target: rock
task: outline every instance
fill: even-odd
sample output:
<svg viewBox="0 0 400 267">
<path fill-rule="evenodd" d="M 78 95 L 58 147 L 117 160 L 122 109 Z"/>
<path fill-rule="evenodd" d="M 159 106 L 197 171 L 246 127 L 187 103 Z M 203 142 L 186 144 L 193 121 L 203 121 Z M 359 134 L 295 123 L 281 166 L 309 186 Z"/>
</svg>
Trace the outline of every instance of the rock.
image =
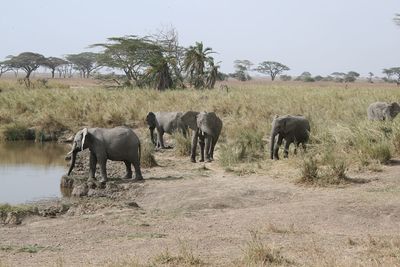
<svg viewBox="0 0 400 267">
<path fill-rule="evenodd" d="M 71 195 L 76 197 L 80 197 L 85 196 L 88 194 L 89 188 L 86 183 L 85 183 L 78 185 L 74 186 L 73 191 L 72 189 L 72 193 Z"/>
<path fill-rule="evenodd" d="M 21 224 L 22 220 L 21 215 L 16 212 L 9 212 L 7 215 L 7 216 L 4 222 L 6 224 L 13 225 L 17 225 Z"/>
<path fill-rule="evenodd" d="M 140 208 L 140 207 L 136 202 L 132 201 L 128 202 L 125 204 L 129 207 L 134 208 Z"/>
<path fill-rule="evenodd" d="M 74 180 L 74 179 L 69 176 L 63 175 L 61 179 L 60 186 L 66 188 L 73 188 Z"/>
</svg>

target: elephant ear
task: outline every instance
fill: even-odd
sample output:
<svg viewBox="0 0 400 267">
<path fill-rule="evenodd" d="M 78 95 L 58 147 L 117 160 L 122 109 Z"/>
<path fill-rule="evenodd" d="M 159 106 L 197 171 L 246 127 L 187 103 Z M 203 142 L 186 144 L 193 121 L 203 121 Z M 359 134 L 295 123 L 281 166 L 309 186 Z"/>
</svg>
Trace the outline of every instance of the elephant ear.
<svg viewBox="0 0 400 267">
<path fill-rule="evenodd" d="M 81 151 L 85 150 L 84 149 L 86 139 L 87 141 L 88 130 L 89 129 L 85 128 L 82 130 L 82 138 Z"/>
<path fill-rule="evenodd" d="M 195 131 L 196 131 L 198 127 L 197 126 L 197 114 L 198 116 L 199 112 L 192 111 L 188 111 L 184 113 L 181 118 L 182 122 L 186 125 L 191 129 Z"/>
<path fill-rule="evenodd" d="M 146 117 L 146 121 L 149 127 L 151 128 L 155 128 L 156 126 L 156 116 L 153 112 L 149 112 L 147 116 Z"/>
</svg>

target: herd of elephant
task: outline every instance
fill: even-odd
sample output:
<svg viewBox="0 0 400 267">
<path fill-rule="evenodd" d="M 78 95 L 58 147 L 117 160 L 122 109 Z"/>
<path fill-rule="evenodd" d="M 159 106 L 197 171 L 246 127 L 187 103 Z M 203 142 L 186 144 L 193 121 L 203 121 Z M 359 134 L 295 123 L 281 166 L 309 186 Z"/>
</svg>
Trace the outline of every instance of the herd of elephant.
<svg viewBox="0 0 400 267">
<path fill-rule="evenodd" d="M 85 128 L 77 133 L 74 138 L 72 148 L 68 155 L 72 155 L 68 176 L 70 175 L 75 165 L 76 157 L 78 152 L 88 148 L 90 152 L 89 167 L 89 179 L 94 181 L 97 162 L 100 167 L 101 183 L 105 183 L 107 179 L 106 164 L 107 160 L 118 161 L 124 161 L 126 168 L 126 179 L 132 178 L 132 164 L 135 171 L 135 180 L 142 180 L 143 178 L 140 167 L 141 144 L 139 139 L 132 129 L 125 127 L 116 127 L 111 129 L 101 128 Z M 150 132 L 151 141 L 159 149 L 166 149 L 163 138 L 164 133 L 171 134 L 175 131 L 179 131 L 186 137 L 190 128 L 193 132 L 192 137 L 190 158 L 192 162 L 196 162 L 196 152 L 197 144 L 200 144 L 200 161 L 212 161 L 215 147 L 222 129 L 222 120 L 213 112 L 202 112 L 189 111 L 185 112 L 149 112 L 146 119 Z M 303 115 L 288 115 L 280 116 L 276 115 L 272 122 L 270 146 L 270 159 L 279 159 L 279 148 L 285 140 L 284 157 L 288 157 L 289 145 L 295 143 L 295 154 L 300 143 L 305 151 L 310 133 L 310 123 Z M 374 102 L 368 107 L 367 112 L 369 120 L 392 120 L 400 111 L 399 103 Z M 154 129 L 157 133 L 154 138 Z"/>
</svg>

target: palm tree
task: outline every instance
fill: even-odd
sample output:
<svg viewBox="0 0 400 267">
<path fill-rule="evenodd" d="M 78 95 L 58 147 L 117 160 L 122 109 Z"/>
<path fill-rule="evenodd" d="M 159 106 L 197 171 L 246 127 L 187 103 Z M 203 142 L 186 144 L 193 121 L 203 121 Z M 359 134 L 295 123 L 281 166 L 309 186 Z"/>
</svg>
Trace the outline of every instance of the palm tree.
<svg viewBox="0 0 400 267">
<path fill-rule="evenodd" d="M 212 59 L 211 61 L 210 59 L 209 64 L 210 66 L 206 80 L 206 88 L 211 89 L 213 89 L 215 85 L 216 81 L 218 78 L 219 74 L 218 70 L 220 67 L 219 65 L 215 65 Z"/>
<path fill-rule="evenodd" d="M 190 46 L 185 53 L 185 57 L 183 65 L 184 69 L 189 75 L 189 81 L 192 86 L 193 84 L 196 89 L 204 87 L 205 83 L 205 77 L 204 72 L 205 64 L 211 61 L 213 59 L 209 55 L 213 53 L 212 48 L 208 47 L 204 48 L 203 43 L 201 42 L 196 42 L 195 46 Z"/>
</svg>

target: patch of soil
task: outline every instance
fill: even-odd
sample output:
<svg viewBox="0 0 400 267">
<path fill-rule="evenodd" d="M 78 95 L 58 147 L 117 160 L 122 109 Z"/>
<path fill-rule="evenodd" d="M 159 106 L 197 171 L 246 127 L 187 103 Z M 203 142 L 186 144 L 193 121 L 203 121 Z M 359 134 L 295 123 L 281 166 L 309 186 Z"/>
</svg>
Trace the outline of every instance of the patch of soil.
<svg viewBox="0 0 400 267">
<path fill-rule="evenodd" d="M 143 169 L 144 182 L 121 179 L 125 174 L 125 165 L 121 162 L 108 162 L 107 169 L 110 180 L 104 188 L 88 186 L 87 195 L 82 197 L 65 197 L 59 203 L 68 207 L 67 211 L 58 213 L 50 208 L 42 213 L 50 215 L 27 217 L 18 227 L 0 226 L 0 265 L 23 266 L 100 266 L 124 262 L 127 267 L 135 261 L 145 264 L 153 264 L 156 260 L 168 256 L 179 260 L 190 254 L 208 266 L 231 266 L 246 265 L 244 251 L 251 250 L 252 236 L 256 233 L 263 246 L 277 250 L 287 263 L 309 266 L 331 265 L 335 266 L 364 265 L 400 265 L 400 216 L 400 181 L 398 177 L 400 166 L 396 164 L 385 167 L 382 173 L 361 173 L 350 176 L 371 181 L 367 183 L 352 183 L 343 187 L 316 188 L 296 185 L 293 169 L 288 171 L 288 176 L 277 175 L 285 162 L 269 162 L 251 174 L 239 176 L 232 172 L 226 172 L 216 163 L 194 164 L 187 158 L 175 158 L 173 150 L 166 150 L 155 154 L 159 167 Z M 72 177 L 84 184 L 88 173 L 88 151 L 79 155 Z M 36 252 L 30 253 L 20 249 L 33 246 Z"/>
</svg>

